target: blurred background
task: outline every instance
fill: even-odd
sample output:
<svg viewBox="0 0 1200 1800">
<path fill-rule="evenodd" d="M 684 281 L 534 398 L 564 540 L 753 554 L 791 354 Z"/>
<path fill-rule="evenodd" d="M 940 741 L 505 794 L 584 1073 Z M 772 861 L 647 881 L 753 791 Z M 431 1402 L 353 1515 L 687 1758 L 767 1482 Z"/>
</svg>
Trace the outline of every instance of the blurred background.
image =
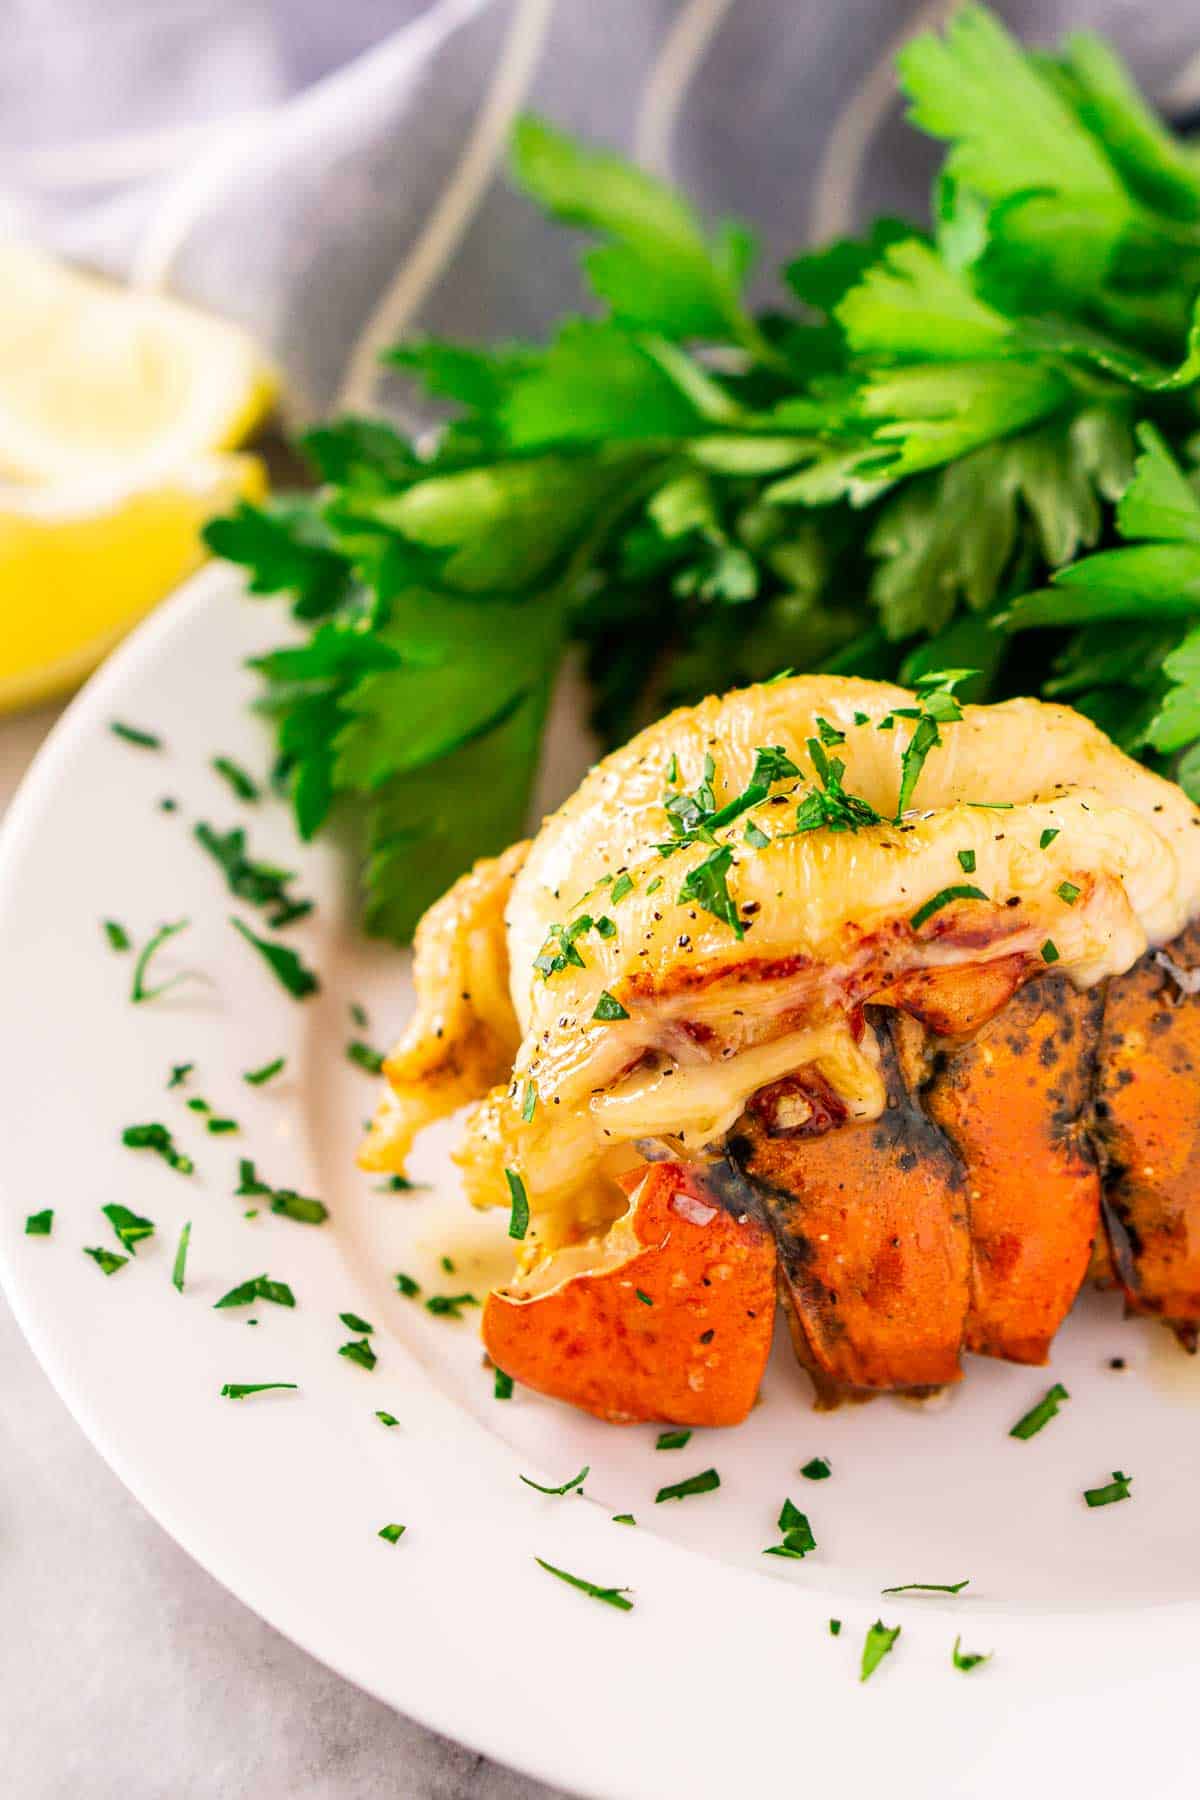
<svg viewBox="0 0 1200 1800">
<path fill-rule="evenodd" d="M 146 293 L 174 295 L 242 325 L 281 372 L 283 420 L 298 425 L 336 407 L 407 409 L 412 397 L 380 386 L 374 358 L 381 347 L 417 330 L 478 339 L 539 335 L 579 294 L 571 244 L 504 184 L 505 136 L 514 113 L 531 106 L 571 129 L 621 147 L 684 185 L 709 214 L 746 213 L 764 229 L 764 293 L 773 264 L 804 242 L 842 232 L 878 209 L 922 215 L 935 147 L 904 129 L 889 66 L 899 43 L 948 15 L 946 0 L 353 0 L 6 0 L 0 75 L 0 240 L 31 242 Z M 0 1318 L 0 1468 L 21 1473 L 0 1483 L 0 1728 L 6 1791 L 21 1800 L 246 1794 L 302 1800 L 382 1795 L 504 1798 L 536 1790 L 398 1719 L 283 1642 L 192 1565 L 143 1515 L 68 1420 L 6 1315 Z M 995 0 L 995 10 L 1024 37 L 1048 39 L 1080 25 L 1106 32 L 1168 117 L 1185 124 L 1200 108 L 1200 3 L 1186 0 Z M 5 546 L 29 494 L 21 482 L 0 487 L 0 664 L 19 617 L 59 597 L 4 573 Z M 0 722 L 0 811 L 60 704 L 29 705 Z"/>
</svg>

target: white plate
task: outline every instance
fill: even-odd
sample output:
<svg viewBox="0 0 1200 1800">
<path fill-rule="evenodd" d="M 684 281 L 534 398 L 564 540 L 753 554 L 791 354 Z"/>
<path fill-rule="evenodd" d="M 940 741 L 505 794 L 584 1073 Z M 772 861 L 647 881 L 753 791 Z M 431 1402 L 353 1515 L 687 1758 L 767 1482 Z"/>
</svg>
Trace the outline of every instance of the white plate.
<svg viewBox="0 0 1200 1800">
<path fill-rule="evenodd" d="M 683 1451 L 657 1452 L 652 1429 L 604 1427 L 525 1392 L 497 1403 L 472 1322 L 438 1320 L 392 1290 L 392 1272 L 406 1269 L 429 1291 L 481 1290 L 503 1254 L 503 1219 L 476 1221 L 457 1198 L 449 1128 L 430 1135 L 416 1162 L 430 1193 L 395 1197 L 353 1168 L 353 1143 L 375 1086 L 344 1058 L 352 999 L 369 1007 L 371 1040 L 386 1044 L 408 1008 L 407 958 L 356 939 L 336 853 L 299 850 L 281 807 L 240 807 L 208 765 L 215 752 L 264 770 L 268 745 L 245 706 L 256 685 L 239 660 L 279 637 L 279 610 L 245 602 L 229 571 L 212 569 L 140 631 L 75 704 L 38 760 L 5 826 L 0 864 L 0 1269 L 22 1326 L 79 1423 L 147 1508 L 212 1573 L 297 1643 L 399 1709 L 527 1773 L 606 1800 L 788 1791 L 989 1798 L 1051 1792 L 1194 1794 L 1192 1707 L 1200 1669 L 1200 1370 L 1163 1335 L 1122 1321 L 1112 1300 L 1085 1299 L 1044 1372 L 972 1361 L 966 1383 L 936 1410 L 888 1402 L 816 1415 L 805 1380 L 778 1347 L 760 1407 L 739 1431 L 696 1433 Z M 226 922 L 239 906 L 190 834 L 196 819 L 247 826 L 252 851 L 299 868 L 319 910 L 288 934 L 324 979 L 319 998 L 292 1002 Z M 193 926 L 164 952 L 160 970 L 196 965 L 214 978 L 138 1008 L 127 1002 L 131 959 L 108 950 L 99 921 L 120 919 L 140 943 L 160 921 L 187 916 Z M 333 1217 L 321 1230 L 266 1215 L 248 1221 L 233 1193 L 238 1156 L 253 1156 L 266 1179 L 324 1197 Z M 107 1280 L 81 1247 L 115 1242 L 99 1207 L 116 1199 L 157 1221 L 157 1236 Z M 123 1125 L 156 1119 L 169 1123 L 198 1166 L 190 1179 L 119 1144 Z M 785 1495 L 809 1513 L 820 1548 L 801 1563 L 762 1559 Z M 295 1287 L 296 1310 L 212 1311 L 225 1289 L 264 1270 Z M 170 1065 L 195 1062 L 191 1091 L 242 1122 L 240 1136 L 211 1136 L 166 1083 Z M 636 1609 L 621 1614 L 549 1578 L 535 1555 L 594 1581 L 631 1587 Z M 1055 1378 L 1072 1394 L 1058 1419 L 1027 1443 L 1006 1430 Z M 370 1374 L 337 1355 L 347 1308 L 375 1322 L 379 1366 Z M 865 1687 L 856 1678 L 864 1630 L 877 1616 L 904 1629 L 893 1653 Z M 1134 1475 L 1133 1501 L 1089 1512 L 1080 1493 L 1119 1468 Z M 714 1464 L 720 1491 L 656 1507 L 655 1489 Z M 165 754 L 130 749 L 106 729 L 118 717 L 163 733 Z M 885 1584 L 971 1581 L 959 1598 L 879 1596 Z M 541 1498 L 516 1477 L 562 1482 L 587 1462 L 586 1497 Z M 294 1380 L 300 1391 L 228 1402 L 221 1383 Z M 185 1294 L 168 1280 L 183 1220 L 194 1222 Z M 995 1660 L 967 1676 L 950 1665 L 956 1634 Z M 260 1090 L 239 1074 L 284 1053 L 287 1075 Z M 48 1205 L 56 1212 L 50 1239 L 24 1236 L 24 1217 Z M 798 1467 L 818 1453 L 833 1461 L 832 1479 L 808 1483 Z M 409 1528 L 394 1548 L 375 1534 L 393 1519 Z"/>
</svg>

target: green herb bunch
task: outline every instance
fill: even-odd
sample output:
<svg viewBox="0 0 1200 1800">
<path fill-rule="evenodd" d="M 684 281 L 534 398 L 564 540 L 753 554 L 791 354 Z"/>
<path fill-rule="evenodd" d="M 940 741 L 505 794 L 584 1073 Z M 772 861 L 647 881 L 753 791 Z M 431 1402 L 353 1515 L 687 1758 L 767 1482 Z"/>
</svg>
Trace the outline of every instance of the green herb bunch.
<svg viewBox="0 0 1200 1800">
<path fill-rule="evenodd" d="M 458 410 L 428 450 L 377 419 L 343 418 L 308 433 L 301 444 L 322 485 L 311 493 L 243 507 L 207 531 L 213 550 L 248 567 L 252 593 L 288 595 L 302 638 L 256 661 L 301 836 L 311 838 L 339 803 L 362 821 L 367 926 L 397 940 L 464 867 L 522 834 L 549 694 L 568 646 L 583 647 L 599 734 L 611 744 L 670 706 L 790 667 L 916 680 L 941 667 L 976 669 L 963 699 L 1034 693 L 1067 701 L 1200 796 L 1200 513 L 1190 455 L 1200 366 L 1200 158 L 1162 127 L 1106 44 L 1079 34 L 1053 54 L 1023 50 L 984 8 L 966 6 L 939 37 L 914 40 L 898 60 L 911 121 L 949 146 L 934 191 L 932 230 L 883 217 L 864 236 L 800 254 L 783 272 L 786 300 L 757 312 L 745 300 L 755 240 L 738 222 L 708 229 L 684 198 L 610 153 L 584 147 L 530 116 L 514 132 L 513 177 L 553 218 L 597 238 L 582 265 L 601 315 L 565 319 L 548 345 L 484 349 L 431 340 L 403 344 L 387 359 Z"/>
</svg>

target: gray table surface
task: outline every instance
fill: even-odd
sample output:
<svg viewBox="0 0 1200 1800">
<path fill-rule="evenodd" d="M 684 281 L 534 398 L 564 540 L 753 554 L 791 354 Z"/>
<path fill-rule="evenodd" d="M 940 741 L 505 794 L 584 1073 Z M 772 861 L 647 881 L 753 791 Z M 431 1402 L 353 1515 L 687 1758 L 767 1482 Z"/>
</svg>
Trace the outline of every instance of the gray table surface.
<svg viewBox="0 0 1200 1800">
<path fill-rule="evenodd" d="M 407 1720 L 326 1669 L 259 1619 L 196 1565 L 151 1519 L 88 1443 L 54 1392 L 0 1297 L 0 1791 L 16 1800 L 223 1800 L 253 1794 L 273 1800 L 546 1800 L 552 1790 L 513 1774 Z M 57 713 L 48 710 L 0 721 L 0 814 Z"/>
</svg>

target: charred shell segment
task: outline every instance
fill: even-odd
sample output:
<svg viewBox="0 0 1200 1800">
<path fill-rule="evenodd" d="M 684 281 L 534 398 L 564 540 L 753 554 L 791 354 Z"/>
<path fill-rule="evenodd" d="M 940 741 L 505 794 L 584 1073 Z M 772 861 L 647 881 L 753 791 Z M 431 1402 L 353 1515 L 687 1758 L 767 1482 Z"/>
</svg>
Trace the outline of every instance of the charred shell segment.
<svg viewBox="0 0 1200 1800">
<path fill-rule="evenodd" d="M 1103 995 L 1099 989 L 1079 994 L 1061 975 L 1044 975 L 1025 986 L 965 1043 L 935 1051 L 932 1078 L 922 1095 L 925 1109 L 953 1146 L 967 1172 L 971 1222 L 971 1295 L 964 1340 L 964 1349 L 1024 1363 L 1041 1364 L 1086 1275 L 1098 1226 L 1100 1185 L 1094 1156 L 1084 1130 Z"/>
<path fill-rule="evenodd" d="M 877 1039 L 888 1099 L 879 1119 L 848 1124 L 819 1136 L 773 1136 L 759 1115 L 746 1112 L 729 1147 L 731 1156 L 758 1191 L 779 1245 L 781 1292 L 798 1354 L 825 1400 L 876 1390 L 927 1390 L 961 1378 L 959 1355 L 968 1305 L 971 1258 L 966 1173 L 951 1147 L 923 1110 L 902 1068 L 899 1023 L 885 1010 L 869 1008 L 866 1023 Z"/>
<path fill-rule="evenodd" d="M 552 1258 L 526 1282 L 488 1295 L 483 1314 L 483 1338 L 492 1361 L 517 1381 L 612 1422 L 651 1420 L 696 1427 L 740 1423 L 754 1403 L 770 1347 L 774 1327 L 776 1250 L 770 1233 L 757 1217 L 729 1212 L 695 1167 L 659 1161 L 636 1179 L 629 1211 L 602 1243 L 587 1247 L 582 1265 L 567 1252 Z"/>
<path fill-rule="evenodd" d="M 1108 986 L 1100 1037 L 1092 1125 L 1104 1168 L 1103 1210 L 1113 1268 L 1131 1311 L 1156 1316 L 1175 1326 L 1187 1347 L 1194 1348 L 1200 1316 L 1200 1001 L 1186 977 L 1200 968 L 1200 922 L 1193 923 L 1167 947 L 1165 958 L 1150 952 Z"/>
</svg>

